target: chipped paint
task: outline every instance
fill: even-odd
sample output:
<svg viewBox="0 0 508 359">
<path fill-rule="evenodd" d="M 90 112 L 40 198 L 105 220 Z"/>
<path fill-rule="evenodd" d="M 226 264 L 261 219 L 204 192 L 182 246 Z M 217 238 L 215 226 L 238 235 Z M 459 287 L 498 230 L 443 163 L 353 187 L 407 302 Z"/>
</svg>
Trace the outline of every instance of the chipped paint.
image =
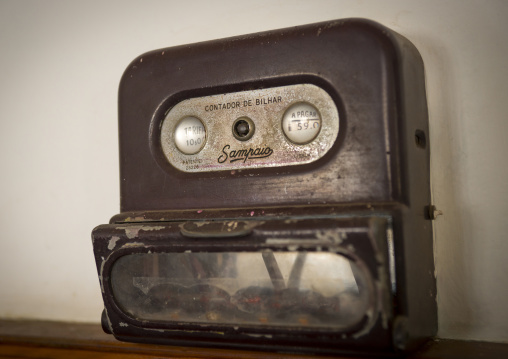
<svg viewBox="0 0 508 359">
<path fill-rule="evenodd" d="M 115 248 L 116 244 L 117 241 L 120 240 L 120 237 L 114 236 L 109 240 L 108 247 L 106 247 L 110 250 L 113 250 Z"/>
<path fill-rule="evenodd" d="M 131 242 L 133 243 L 128 243 L 122 246 L 123 247 L 142 247 L 146 244 L 139 242 Z"/>
<path fill-rule="evenodd" d="M 239 222 L 237 221 L 226 222 L 227 228 L 228 226 L 227 231 L 230 232 L 236 230 L 238 228 Z M 246 222 L 241 222 L 244 223 Z"/>
<path fill-rule="evenodd" d="M 256 338 L 266 338 L 270 339 L 274 336 L 270 334 L 245 334 L 248 336 Z"/>
<path fill-rule="evenodd" d="M 121 322 L 118 324 L 122 327 L 128 327 L 128 324 L 126 323 Z"/>
<path fill-rule="evenodd" d="M 296 219 L 287 219 L 283 222 L 286 224 L 291 224 L 298 223 L 298 220 Z"/>
<path fill-rule="evenodd" d="M 130 228 L 132 227 L 116 227 L 116 229 L 124 229 L 125 231 L 125 233 L 128 239 L 132 239 L 138 236 L 138 234 L 140 230 L 140 228 L 138 227 Z"/>
<path fill-rule="evenodd" d="M 250 233 L 252 229 L 265 223 L 264 221 L 256 221 L 252 220 L 246 221 L 233 221 L 195 221 L 183 222 L 178 225 L 183 235 L 189 237 L 203 238 L 218 237 L 226 237 L 246 235 Z"/>
<path fill-rule="evenodd" d="M 365 314 L 368 318 L 368 324 L 364 326 L 361 330 L 352 335 L 353 339 L 357 339 L 368 334 L 369 334 L 375 323 L 375 320 L 373 320 L 374 312 L 373 308 L 369 308 L 366 312 Z"/>
<path fill-rule="evenodd" d="M 106 314 L 106 318 L 108 323 L 108 329 L 112 332 L 113 336 L 115 334 L 113 328 L 113 326 L 109 318 L 108 312 L 106 307 L 105 306 L 104 310 Z"/>
<path fill-rule="evenodd" d="M 342 231 L 332 230 L 324 230 L 322 231 L 316 231 L 316 238 L 319 240 L 326 242 L 330 242 L 337 245 L 342 243 L 344 239 L 347 239 L 347 233 Z"/>
<path fill-rule="evenodd" d="M 103 276 L 104 266 L 106 262 L 103 258 L 103 260 L 101 264 L 99 277 L 101 289 L 102 293 L 105 294 L 105 290 Z"/>
<path fill-rule="evenodd" d="M 167 228 L 166 226 L 153 226 L 145 225 L 135 226 L 129 225 L 127 226 L 119 226 L 115 227 L 115 229 L 120 230 L 125 230 L 125 235 L 126 233 L 127 238 L 132 239 L 138 237 L 140 231 L 154 231 L 161 230 Z"/>
<path fill-rule="evenodd" d="M 129 216 L 124 219 L 125 222 L 137 222 L 145 220 L 145 217 L 143 216 L 138 216 L 133 218 Z"/>
<path fill-rule="evenodd" d="M 162 230 L 167 228 L 167 226 L 143 226 L 141 229 L 141 230 L 146 231 L 155 231 Z"/>
</svg>

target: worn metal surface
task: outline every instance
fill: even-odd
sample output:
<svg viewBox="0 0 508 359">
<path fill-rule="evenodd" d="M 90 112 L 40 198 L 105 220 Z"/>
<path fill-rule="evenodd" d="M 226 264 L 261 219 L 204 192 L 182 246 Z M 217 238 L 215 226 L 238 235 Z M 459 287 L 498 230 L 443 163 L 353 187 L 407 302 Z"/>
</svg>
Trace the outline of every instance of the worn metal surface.
<svg viewBox="0 0 508 359">
<path fill-rule="evenodd" d="M 97 267 L 107 313 L 107 329 L 118 338 L 136 341 L 135 337 L 171 344 L 187 345 L 223 346 L 227 343 L 250 345 L 263 344 L 265 349 L 282 350 L 284 342 L 298 342 L 299 350 L 326 353 L 340 348 L 365 352 L 372 350 L 387 350 L 390 346 L 390 328 L 394 313 L 391 307 L 392 286 L 386 237 L 391 229 L 391 217 L 371 217 L 294 219 L 273 219 L 262 222 L 252 220 L 251 232 L 233 240 L 227 236 L 212 238 L 190 238 L 180 231 L 185 222 L 171 222 L 116 224 L 99 226 L 94 230 L 93 237 Z M 113 294 L 115 286 L 113 271 L 118 260 L 132 254 L 184 253 L 188 255 L 221 251 L 256 254 L 295 251 L 314 253 L 328 253 L 339 254 L 353 261 L 368 279 L 362 289 L 368 294 L 368 305 L 364 312 L 358 314 L 361 320 L 343 328 L 339 323 L 332 327 L 318 328 L 302 324 L 297 327 L 272 326 L 261 323 L 257 325 L 238 323 L 234 325 L 223 323 L 219 320 L 215 323 L 197 323 L 181 321 L 143 320 L 125 310 Z M 216 223 L 226 233 L 231 221 Z M 122 294 L 130 289 L 121 288 Z M 121 275 L 129 275 L 129 270 Z"/>
<path fill-rule="evenodd" d="M 415 128 L 427 132 L 426 112 L 420 98 L 407 95 L 402 86 L 410 86 L 409 92 L 414 93 L 420 88 L 412 74 L 402 79 L 402 49 L 407 52 L 406 56 L 420 61 L 412 45 L 401 47 L 404 41 L 389 30 L 369 21 L 341 20 L 325 23 L 153 51 L 139 56 L 126 70 L 119 88 L 119 118 L 121 211 L 243 207 L 247 205 L 289 205 L 406 200 L 408 195 L 407 179 L 401 159 L 406 147 L 406 136 L 410 135 L 413 148 Z M 161 128 L 168 111 L 186 99 L 295 85 L 310 84 L 322 89 L 331 97 L 338 111 L 340 133 L 325 155 L 313 162 L 299 165 L 203 172 L 183 172 L 168 162 L 161 144 Z M 214 156 L 216 162 L 226 143 L 221 141 Z M 413 128 L 404 128 L 406 118 L 411 118 Z M 227 121 L 224 131 L 231 135 L 231 122 Z M 257 128 L 251 141 L 261 141 Z M 209 131 L 207 141 L 217 141 Z M 423 70 L 413 66 L 414 75 Z"/>
<path fill-rule="evenodd" d="M 161 147 L 168 162 L 183 172 L 207 172 L 254 168 L 277 167 L 310 163 L 322 158 L 334 144 L 339 131 L 339 119 L 337 109 L 332 99 L 325 91 L 314 85 L 303 84 L 230 93 L 188 99 L 179 103 L 171 109 L 165 118 L 161 130 Z M 316 138 L 303 144 L 296 144 L 289 140 L 282 128 L 282 120 L 289 107 L 299 103 L 308 103 L 319 109 L 320 121 L 306 121 L 299 126 L 295 123 L 291 132 L 303 133 L 313 131 L 305 129 L 304 125 L 313 127 L 317 125 Z M 206 142 L 200 152 L 188 154 L 182 152 L 175 143 L 179 138 L 175 136 L 175 128 L 182 120 L 190 116 L 197 117 L 202 121 L 206 130 Z M 254 134 L 246 141 L 236 139 L 232 130 L 235 120 L 244 117 L 250 118 L 255 128 Z M 201 141 L 205 136 L 199 134 L 190 136 L 186 141 Z M 193 131 L 193 127 L 189 127 L 189 132 Z M 295 117 L 294 121 L 300 119 Z"/>
</svg>

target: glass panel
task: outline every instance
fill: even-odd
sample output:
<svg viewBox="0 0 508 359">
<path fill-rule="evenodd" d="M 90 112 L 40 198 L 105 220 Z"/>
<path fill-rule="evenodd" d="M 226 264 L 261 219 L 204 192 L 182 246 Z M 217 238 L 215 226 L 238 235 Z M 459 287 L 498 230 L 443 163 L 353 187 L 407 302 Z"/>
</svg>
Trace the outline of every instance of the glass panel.
<svg viewBox="0 0 508 359">
<path fill-rule="evenodd" d="M 114 264 L 111 276 L 114 297 L 121 308 L 136 319 L 157 322 L 180 322 L 215 324 L 250 325 L 300 327 L 320 327 L 334 329 L 344 329 L 361 321 L 367 309 L 369 300 L 367 276 L 355 263 L 338 254 L 323 252 L 268 252 L 187 253 L 135 254 L 122 257 Z"/>
</svg>

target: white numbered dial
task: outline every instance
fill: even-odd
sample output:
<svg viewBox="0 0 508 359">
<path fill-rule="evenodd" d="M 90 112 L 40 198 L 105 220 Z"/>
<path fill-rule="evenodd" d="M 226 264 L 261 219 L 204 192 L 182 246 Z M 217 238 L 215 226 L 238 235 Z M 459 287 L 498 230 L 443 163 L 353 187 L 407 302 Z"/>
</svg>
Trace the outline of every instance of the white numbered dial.
<svg viewBox="0 0 508 359">
<path fill-rule="evenodd" d="M 316 138 L 321 128 L 321 117 L 317 109 L 308 103 L 302 102 L 291 105 L 284 114 L 282 122 L 282 127 L 285 135 L 290 141 L 296 144 L 307 144 Z"/>
<path fill-rule="evenodd" d="M 198 118 L 194 117 L 184 117 L 180 121 L 175 128 L 174 136 L 175 140 L 176 147 L 183 153 L 189 155 L 195 154 L 199 152 L 203 147 L 206 141 L 206 131 L 205 127 L 202 122 Z"/>
</svg>

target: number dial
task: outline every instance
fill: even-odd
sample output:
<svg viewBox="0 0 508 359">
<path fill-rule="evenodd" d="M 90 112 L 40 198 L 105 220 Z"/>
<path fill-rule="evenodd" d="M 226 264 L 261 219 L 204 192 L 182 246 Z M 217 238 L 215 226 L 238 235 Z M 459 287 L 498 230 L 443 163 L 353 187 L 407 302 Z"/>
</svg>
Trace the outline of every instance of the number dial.
<svg viewBox="0 0 508 359">
<path fill-rule="evenodd" d="M 175 144 L 178 150 L 185 154 L 190 155 L 198 153 L 203 147 L 206 141 L 206 129 L 202 122 L 196 117 L 189 116 L 181 119 L 175 128 Z"/>
<path fill-rule="evenodd" d="M 307 144 L 316 138 L 320 131 L 321 127 L 321 116 L 319 112 L 315 107 L 308 103 L 300 102 L 290 106 L 283 116 L 282 125 L 284 133 L 290 141 L 296 144 Z"/>
</svg>

